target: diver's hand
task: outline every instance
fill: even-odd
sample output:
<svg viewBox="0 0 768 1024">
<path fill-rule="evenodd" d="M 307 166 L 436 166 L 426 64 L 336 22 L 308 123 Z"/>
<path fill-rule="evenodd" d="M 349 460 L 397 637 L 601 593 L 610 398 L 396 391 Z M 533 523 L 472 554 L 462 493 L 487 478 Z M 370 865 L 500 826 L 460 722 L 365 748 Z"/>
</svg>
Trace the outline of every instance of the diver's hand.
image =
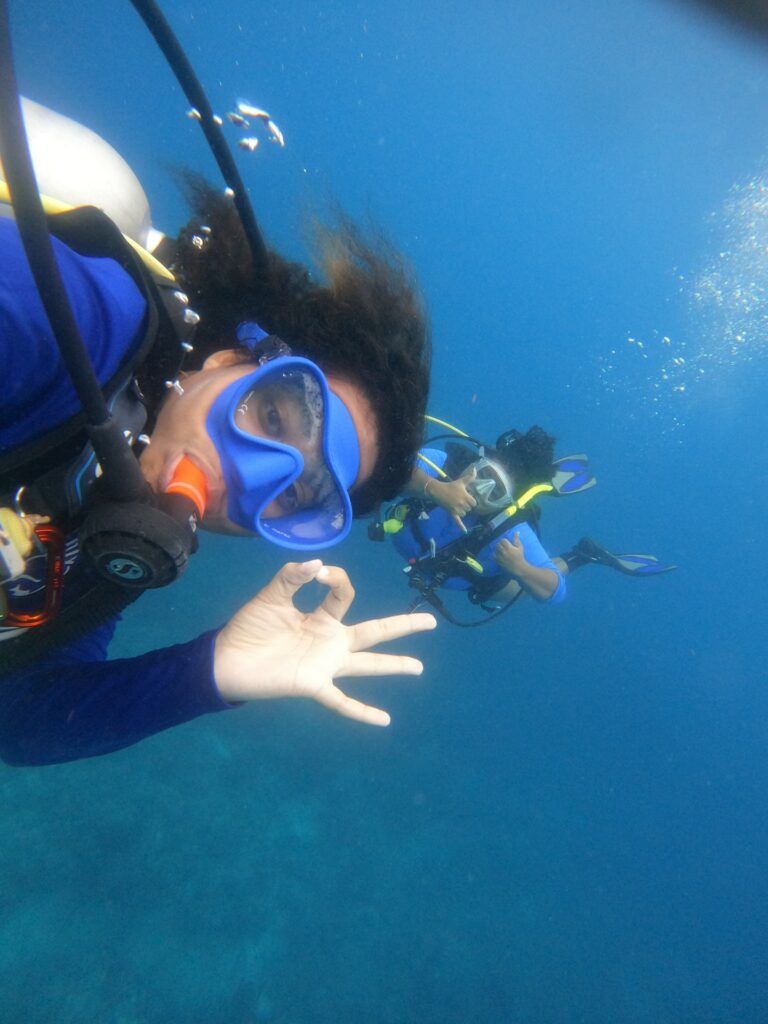
<svg viewBox="0 0 768 1024">
<path fill-rule="evenodd" d="M 370 620 L 354 626 L 345 626 L 340 622 L 352 603 L 354 590 L 347 574 L 341 568 L 324 566 L 318 558 L 306 563 L 286 563 L 266 587 L 234 615 L 216 638 L 214 654 L 214 679 L 223 698 L 231 702 L 278 697 L 309 697 L 340 714 L 368 724 L 386 726 L 391 721 L 388 713 L 350 698 L 334 685 L 334 678 L 346 676 L 419 675 L 424 670 L 421 662 L 414 658 L 369 652 L 369 647 L 437 626 L 433 615 L 420 613 Z M 293 594 L 314 578 L 330 588 L 322 603 L 310 613 L 302 613 L 293 605 Z"/>
<path fill-rule="evenodd" d="M 476 505 L 476 500 L 469 490 L 467 485 L 475 479 L 476 473 L 473 465 L 465 474 L 454 480 L 440 480 L 430 477 L 425 486 L 425 495 L 450 514 L 463 532 L 467 532 L 461 517 L 469 513 Z"/>
<path fill-rule="evenodd" d="M 523 546 L 520 540 L 519 533 L 515 531 L 512 544 L 506 537 L 499 542 L 494 552 L 494 558 L 497 563 L 509 572 L 522 587 L 535 598 L 542 601 L 546 600 L 552 596 L 558 587 L 560 578 L 557 572 L 545 567 L 540 567 L 533 565 L 526 560 Z"/>
<path fill-rule="evenodd" d="M 525 558 L 524 550 L 517 531 L 513 536 L 513 543 L 506 538 L 500 540 L 494 552 L 494 560 L 503 568 L 515 576 L 524 574 L 528 564 Z"/>
</svg>

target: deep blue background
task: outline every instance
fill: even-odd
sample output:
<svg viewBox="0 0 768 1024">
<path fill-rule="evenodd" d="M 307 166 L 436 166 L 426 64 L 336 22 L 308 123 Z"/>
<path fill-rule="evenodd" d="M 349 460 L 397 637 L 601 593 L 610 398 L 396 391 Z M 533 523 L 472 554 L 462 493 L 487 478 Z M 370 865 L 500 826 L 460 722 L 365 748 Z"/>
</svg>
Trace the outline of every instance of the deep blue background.
<svg viewBox="0 0 768 1024">
<path fill-rule="evenodd" d="M 311 706 L 259 705 L 192 724 L 109 758 L 43 770 L 2 770 L 0 1019 L 15 1022 L 398 1024 L 405 1022 L 703 1024 L 768 1020 L 768 831 L 766 813 L 765 529 L 768 234 L 768 49 L 673 2 L 439 2 L 239 4 L 169 0 L 164 8 L 222 114 L 240 95 L 273 111 L 289 143 L 239 158 L 265 231 L 283 251 L 303 256 L 302 221 L 332 201 L 383 225 L 413 263 L 427 297 L 436 341 L 432 411 L 481 436 L 538 422 L 559 436 L 559 452 L 589 451 L 600 487 L 545 509 L 544 535 L 553 554 L 587 532 L 616 550 L 652 551 L 681 565 L 677 574 L 639 583 L 598 568 L 579 573 L 560 609 L 520 605 L 498 622 L 469 634 L 443 624 L 436 635 L 401 644 L 426 660 L 422 680 L 355 684 L 354 690 L 393 712 L 389 731 L 366 729 Z M 13 4 L 20 78 L 28 95 L 88 124 L 120 149 L 147 187 L 157 226 L 173 231 L 186 219 L 167 166 L 184 162 L 215 174 L 196 126 L 184 118 L 185 103 L 127 4 L 82 0 L 77 14 L 47 0 Z M 121 656 L 182 639 L 221 623 L 283 560 L 276 551 L 210 537 L 182 584 L 133 608 L 113 648 Z M 392 551 L 368 543 L 363 528 L 332 557 L 350 571 L 358 590 L 355 618 L 399 611 L 409 598 Z"/>
</svg>

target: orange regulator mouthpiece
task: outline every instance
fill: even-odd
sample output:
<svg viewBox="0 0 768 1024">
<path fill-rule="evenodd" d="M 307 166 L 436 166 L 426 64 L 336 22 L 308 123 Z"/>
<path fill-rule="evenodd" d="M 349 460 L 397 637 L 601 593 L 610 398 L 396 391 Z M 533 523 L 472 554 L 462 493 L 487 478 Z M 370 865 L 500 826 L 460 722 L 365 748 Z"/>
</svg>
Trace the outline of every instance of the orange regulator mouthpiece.
<svg viewBox="0 0 768 1024">
<path fill-rule="evenodd" d="M 200 519 L 204 517 L 208 499 L 208 491 L 205 474 L 187 458 L 183 457 L 177 466 L 172 479 L 166 490 L 170 494 L 179 494 L 191 500 L 197 508 Z"/>
</svg>

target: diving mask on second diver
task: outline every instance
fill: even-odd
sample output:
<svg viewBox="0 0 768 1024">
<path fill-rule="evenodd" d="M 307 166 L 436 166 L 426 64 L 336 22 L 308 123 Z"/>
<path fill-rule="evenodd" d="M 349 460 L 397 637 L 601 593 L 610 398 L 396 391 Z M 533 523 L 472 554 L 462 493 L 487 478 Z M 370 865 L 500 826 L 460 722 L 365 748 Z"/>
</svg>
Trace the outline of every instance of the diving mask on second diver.
<svg viewBox="0 0 768 1024">
<path fill-rule="evenodd" d="M 476 507 L 473 511 L 481 515 L 489 515 L 501 511 L 514 503 L 514 481 L 508 472 L 497 462 L 483 456 L 471 464 L 475 474 L 474 478 L 467 483 L 467 489 L 476 500 Z"/>
<path fill-rule="evenodd" d="M 205 425 L 220 457 L 227 494 L 227 516 L 235 523 L 283 547 L 313 550 L 331 546 L 346 537 L 352 524 L 352 510 L 348 492 L 358 475 L 360 450 L 354 425 L 346 405 L 329 389 L 322 371 L 308 359 L 280 353 L 225 388 L 212 405 Z M 290 352 L 285 345 L 280 352 Z"/>
</svg>

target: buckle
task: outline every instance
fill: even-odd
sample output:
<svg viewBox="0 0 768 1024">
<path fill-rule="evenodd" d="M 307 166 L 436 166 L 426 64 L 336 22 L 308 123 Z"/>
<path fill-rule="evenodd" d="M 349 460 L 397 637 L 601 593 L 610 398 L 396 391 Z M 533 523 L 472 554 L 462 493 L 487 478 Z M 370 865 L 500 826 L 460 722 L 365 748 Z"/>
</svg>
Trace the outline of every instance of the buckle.
<svg viewBox="0 0 768 1024">
<path fill-rule="evenodd" d="M 59 528 L 48 524 L 42 524 L 35 527 L 36 537 L 46 550 L 47 564 L 42 606 L 36 612 L 20 612 L 8 611 L 1 623 L 5 627 L 23 627 L 28 628 L 40 626 L 54 618 L 60 609 L 63 593 L 64 557 L 64 534 Z"/>
</svg>

